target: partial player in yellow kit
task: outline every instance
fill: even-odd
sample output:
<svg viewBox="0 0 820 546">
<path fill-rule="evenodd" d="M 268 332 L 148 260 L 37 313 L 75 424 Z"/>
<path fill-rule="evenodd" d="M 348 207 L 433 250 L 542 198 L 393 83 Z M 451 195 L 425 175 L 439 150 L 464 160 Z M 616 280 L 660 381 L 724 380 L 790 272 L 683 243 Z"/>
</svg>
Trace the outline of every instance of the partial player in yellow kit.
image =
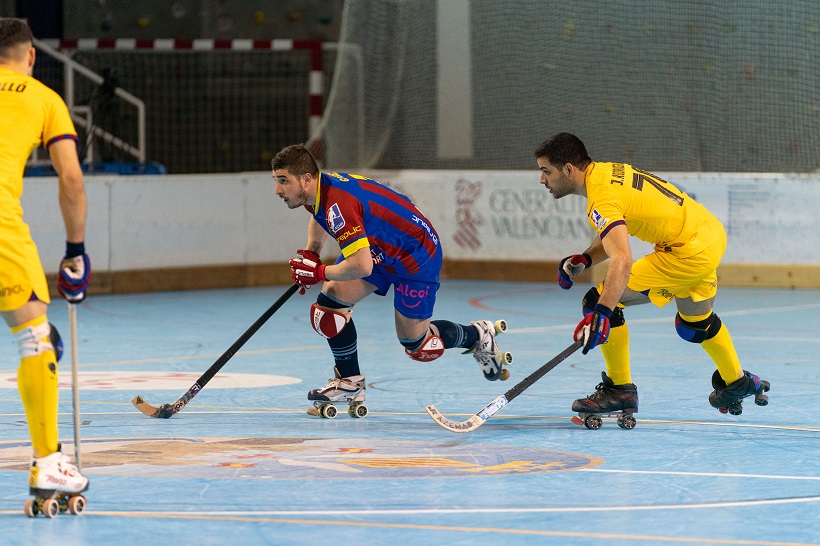
<svg viewBox="0 0 820 546">
<path fill-rule="evenodd" d="M 76 133 L 65 104 L 56 93 L 32 77 L 36 53 L 32 45 L 32 36 L 26 22 L 3 17 L 0 21 L 0 312 L 15 338 L 19 349 L 18 387 L 25 410 L 33 449 L 33 458 L 29 480 L 30 493 L 46 495 L 62 492 L 79 492 L 88 488 L 88 481 L 59 449 L 57 420 L 58 412 L 58 390 L 57 363 L 63 350 L 57 331 L 48 321 L 46 313 L 50 300 L 45 274 L 28 226 L 24 221 L 20 200 L 23 190 L 23 174 L 26 162 L 33 149 L 42 144 L 48 151 L 59 180 L 59 203 L 66 230 L 66 253 L 60 265 L 58 292 L 70 302 L 79 303 L 85 298 L 90 274 L 90 263 L 84 248 L 84 240 L 87 205 L 82 173 L 76 150 Z"/>
<path fill-rule="evenodd" d="M 769 383 L 743 370 L 727 329 L 711 308 L 718 288 L 716 269 L 726 249 L 726 233 L 720 221 L 703 206 L 678 188 L 654 175 L 623 163 L 596 163 L 591 160 L 582 141 L 570 133 L 559 133 L 540 145 L 534 152 L 541 172 L 540 182 L 558 199 L 573 194 L 587 197 L 587 217 L 598 234 L 585 252 L 564 258 L 558 267 L 558 283 L 564 289 L 571 288 L 575 276 L 592 265 L 610 259 L 604 282 L 587 292 L 583 301 L 584 318 L 575 330 L 576 339 L 584 338 L 584 355 L 597 345 L 601 346 L 607 369 L 593 395 L 574 401 L 572 409 L 585 415 L 638 410 L 637 387 L 632 383 L 629 355 L 629 337 L 622 307 L 651 302 L 661 308 L 674 299 L 678 310 L 675 321 L 677 333 L 686 341 L 700 344 L 717 365 L 712 380 L 714 390 L 709 397 L 710 405 L 723 411 L 740 412 L 740 400 L 755 394 L 757 404 L 764 405 Z M 654 245 L 654 252 L 633 261 L 628 239 L 629 234 Z"/>
</svg>

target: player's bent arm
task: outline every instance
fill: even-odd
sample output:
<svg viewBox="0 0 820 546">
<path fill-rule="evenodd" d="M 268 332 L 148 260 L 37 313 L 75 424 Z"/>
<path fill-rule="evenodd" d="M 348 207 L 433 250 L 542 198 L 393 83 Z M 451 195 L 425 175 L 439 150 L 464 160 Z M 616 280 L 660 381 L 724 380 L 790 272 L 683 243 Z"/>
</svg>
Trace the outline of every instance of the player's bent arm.
<svg viewBox="0 0 820 546">
<path fill-rule="evenodd" d="M 604 248 L 601 238 L 598 236 L 596 236 L 593 241 L 588 248 L 584 251 L 591 259 L 592 265 L 600 263 L 606 260 L 608 256 Z"/>
<path fill-rule="evenodd" d="M 316 254 L 320 254 L 328 235 L 327 233 L 315 219 L 313 216 L 310 217 L 308 228 L 307 241 L 305 249 L 315 252 Z"/>
<path fill-rule="evenodd" d="M 604 251 L 609 258 L 609 262 L 602 293 L 597 303 L 613 310 L 619 301 L 628 283 L 632 265 L 632 258 L 626 225 L 618 225 L 611 229 L 601 241 Z"/>
<path fill-rule="evenodd" d="M 48 149 L 51 161 L 57 174 L 59 182 L 59 202 L 66 229 L 66 240 L 73 243 L 79 243 L 84 241 L 87 207 L 87 203 L 82 172 L 77 154 L 76 141 L 69 139 L 64 139 L 52 143 Z"/>
<path fill-rule="evenodd" d="M 358 250 L 339 263 L 334 265 L 328 265 L 325 269 L 324 273 L 327 280 L 351 280 L 360 279 L 368 276 L 372 273 L 373 267 L 373 261 L 369 246 Z"/>
</svg>

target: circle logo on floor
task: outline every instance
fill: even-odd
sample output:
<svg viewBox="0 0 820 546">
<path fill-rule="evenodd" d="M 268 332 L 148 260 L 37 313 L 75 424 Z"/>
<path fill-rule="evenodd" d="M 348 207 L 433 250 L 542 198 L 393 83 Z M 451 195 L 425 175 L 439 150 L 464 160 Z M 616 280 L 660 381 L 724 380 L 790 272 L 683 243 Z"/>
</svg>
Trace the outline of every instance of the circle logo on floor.
<svg viewBox="0 0 820 546">
<path fill-rule="evenodd" d="M 512 475 L 567 471 L 600 466 L 604 460 L 592 456 L 533 448 L 447 442 L 403 441 L 378 438 L 360 439 L 319 438 L 223 437 L 193 438 L 169 437 L 165 438 L 103 439 L 83 440 L 82 469 L 90 476 L 116 476 L 166 478 L 272 479 L 303 480 L 446 477 L 467 477 L 497 475 Z M 29 444 L 22 442 L 1 442 L 0 447 L 0 468 L 28 470 Z"/>
</svg>

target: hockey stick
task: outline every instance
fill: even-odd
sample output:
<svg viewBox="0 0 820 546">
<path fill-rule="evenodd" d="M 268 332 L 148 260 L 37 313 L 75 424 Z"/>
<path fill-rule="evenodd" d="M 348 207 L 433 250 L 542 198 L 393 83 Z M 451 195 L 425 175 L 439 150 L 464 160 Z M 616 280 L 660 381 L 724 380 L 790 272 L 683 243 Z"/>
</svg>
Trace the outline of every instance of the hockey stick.
<svg viewBox="0 0 820 546">
<path fill-rule="evenodd" d="M 149 404 L 139 395 L 135 396 L 131 402 L 139 411 L 150 417 L 166 419 L 181 411 L 212 378 L 261 327 L 300 287 L 295 283 L 273 304 L 246 331 L 233 345 L 214 362 L 206 372 L 202 374 L 186 393 L 173 404 L 163 404 L 158 407 Z"/>
<path fill-rule="evenodd" d="M 498 397 L 473 416 L 462 422 L 457 422 L 449 419 L 438 411 L 435 405 L 431 404 L 425 407 L 426 411 L 434 421 L 442 427 L 452 432 L 459 433 L 465 433 L 474 430 L 480 426 L 538 380 L 572 354 L 583 345 L 583 338 L 575 342 L 523 380 L 511 388 L 503 395 Z"/>
<path fill-rule="evenodd" d="M 77 328 L 76 308 L 75 304 L 68 302 L 69 322 L 69 333 L 71 349 L 72 381 L 73 430 L 74 434 L 75 461 L 78 470 L 81 470 L 80 443 L 80 408 L 79 393 L 78 370 Z"/>
</svg>

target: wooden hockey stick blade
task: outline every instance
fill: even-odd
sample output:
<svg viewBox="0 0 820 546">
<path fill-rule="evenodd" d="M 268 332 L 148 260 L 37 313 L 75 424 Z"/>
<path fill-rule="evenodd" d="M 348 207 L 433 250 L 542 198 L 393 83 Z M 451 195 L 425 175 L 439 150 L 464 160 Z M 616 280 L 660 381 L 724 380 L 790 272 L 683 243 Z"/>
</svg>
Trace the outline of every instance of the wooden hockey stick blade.
<svg viewBox="0 0 820 546">
<path fill-rule="evenodd" d="M 498 397 L 473 416 L 466 420 L 461 422 L 454 421 L 441 414 L 433 404 L 426 406 L 425 410 L 432 419 L 443 428 L 456 433 L 465 433 L 476 429 L 508 404 L 516 397 L 577 350 L 583 345 L 583 340 L 576 341 L 530 375 L 507 391 L 504 395 Z"/>
<path fill-rule="evenodd" d="M 141 412 L 147 416 L 157 418 L 170 418 L 174 413 L 172 405 L 164 404 L 158 408 L 148 403 L 139 395 L 136 395 L 131 401 L 134 406 Z"/>
<path fill-rule="evenodd" d="M 298 284 L 292 284 L 277 301 L 273 304 L 236 340 L 232 346 L 221 355 L 197 380 L 186 393 L 173 404 L 162 404 L 158 408 L 148 403 L 139 395 L 135 396 L 131 402 L 142 413 L 150 417 L 166 419 L 181 411 L 190 401 L 236 353 L 289 298 L 300 288 Z"/>
</svg>

